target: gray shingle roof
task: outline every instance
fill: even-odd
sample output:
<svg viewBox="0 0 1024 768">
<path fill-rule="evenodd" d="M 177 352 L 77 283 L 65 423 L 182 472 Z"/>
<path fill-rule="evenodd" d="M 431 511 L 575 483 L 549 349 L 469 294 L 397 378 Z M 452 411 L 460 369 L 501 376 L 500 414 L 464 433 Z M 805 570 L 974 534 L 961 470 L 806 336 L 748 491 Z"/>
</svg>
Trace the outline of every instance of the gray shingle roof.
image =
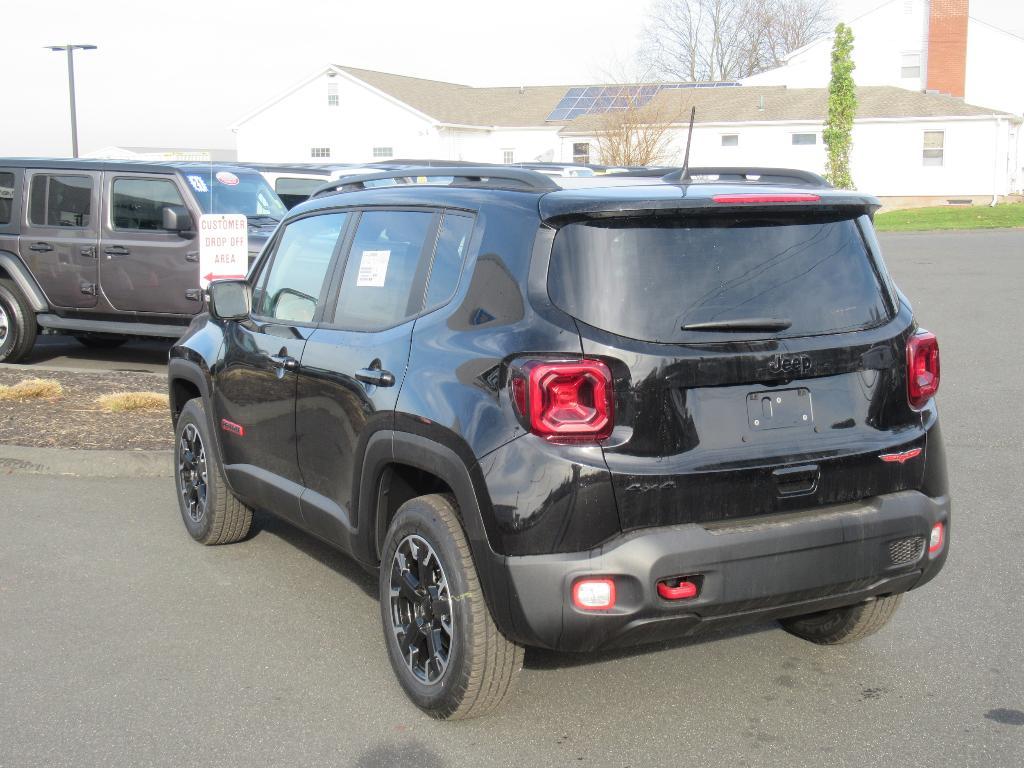
<svg viewBox="0 0 1024 768">
<path fill-rule="evenodd" d="M 584 116 L 572 121 L 546 121 L 547 117 L 569 88 L 576 86 L 476 87 L 342 66 L 336 67 L 441 122 L 464 125 L 517 127 L 562 126 L 566 132 L 593 130 L 599 123 L 600 117 Z M 687 121 L 691 106 L 697 106 L 696 123 L 730 122 L 824 120 L 827 107 L 827 89 L 791 89 L 784 86 L 740 86 L 727 88 L 662 90 L 652 102 L 652 108 L 679 122 Z M 858 89 L 858 118 L 891 118 L 1002 115 L 1000 111 L 970 105 L 957 98 L 911 91 L 891 86 L 863 86 Z"/>
</svg>

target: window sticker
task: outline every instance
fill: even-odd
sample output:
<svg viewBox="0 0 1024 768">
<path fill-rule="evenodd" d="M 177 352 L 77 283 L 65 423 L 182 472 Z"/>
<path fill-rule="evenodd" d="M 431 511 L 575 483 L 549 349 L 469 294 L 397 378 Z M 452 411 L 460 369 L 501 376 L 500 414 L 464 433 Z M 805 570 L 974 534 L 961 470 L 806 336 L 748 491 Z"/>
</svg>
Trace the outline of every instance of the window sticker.
<svg viewBox="0 0 1024 768">
<path fill-rule="evenodd" d="M 188 175 L 187 178 L 189 183 L 196 192 L 201 193 L 205 193 L 209 191 L 203 177 L 196 175 Z"/>
<path fill-rule="evenodd" d="M 233 173 L 226 171 L 221 171 L 216 173 L 215 178 L 219 183 L 229 186 L 236 186 L 239 182 L 239 178 Z"/>
<path fill-rule="evenodd" d="M 391 252 L 387 250 L 362 251 L 356 283 L 357 287 L 384 287 L 386 275 Z"/>
</svg>

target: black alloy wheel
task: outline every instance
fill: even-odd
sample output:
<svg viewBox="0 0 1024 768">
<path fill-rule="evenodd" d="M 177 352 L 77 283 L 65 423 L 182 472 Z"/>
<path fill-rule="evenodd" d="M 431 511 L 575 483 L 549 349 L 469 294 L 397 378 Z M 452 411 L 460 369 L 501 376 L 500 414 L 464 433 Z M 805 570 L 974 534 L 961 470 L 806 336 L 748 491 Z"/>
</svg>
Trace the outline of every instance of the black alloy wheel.
<svg viewBox="0 0 1024 768">
<path fill-rule="evenodd" d="M 179 451 L 178 472 L 179 488 L 184 504 L 185 510 L 192 521 L 198 523 L 202 521 L 207 511 L 208 491 L 208 472 L 205 446 L 197 428 L 192 424 L 186 424 L 179 437 Z"/>
<path fill-rule="evenodd" d="M 392 629 L 408 669 L 417 680 L 426 685 L 434 685 L 442 679 L 450 661 L 455 643 L 453 605 L 450 594 L 449 583 L 442 564 L 433 548 L 425 539 L 417 535 L 408 535 L 399 544 L 392 561 L 390 581 L 390 600 Z"/>
</svg>

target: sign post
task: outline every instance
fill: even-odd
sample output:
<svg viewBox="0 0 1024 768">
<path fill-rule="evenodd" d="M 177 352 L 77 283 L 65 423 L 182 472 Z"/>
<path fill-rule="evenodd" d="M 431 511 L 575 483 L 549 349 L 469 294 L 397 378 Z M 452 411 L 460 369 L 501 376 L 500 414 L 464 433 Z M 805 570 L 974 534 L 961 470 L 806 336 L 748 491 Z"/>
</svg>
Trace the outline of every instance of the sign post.
<svg viewBox="0 0 1024 768">
<path fill-rule="evenodd" d="M 199 228 L 200 245 L 199 252 L 199 286 L 205 290 L 213 279 L 245 279 L 248 269 L 248 224 L 245 214 L 204 214 L 200 217 Z"/>
</svg>

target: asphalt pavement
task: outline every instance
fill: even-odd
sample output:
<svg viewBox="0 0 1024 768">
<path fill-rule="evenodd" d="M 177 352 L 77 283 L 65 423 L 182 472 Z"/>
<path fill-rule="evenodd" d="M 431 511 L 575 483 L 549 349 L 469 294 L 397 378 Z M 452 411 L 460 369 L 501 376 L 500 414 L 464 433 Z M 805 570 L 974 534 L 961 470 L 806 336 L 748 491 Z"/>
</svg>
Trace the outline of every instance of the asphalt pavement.
<svg viewBox="0 0 1024 768">
<path fill-rule="evenodd" d="M 38 337 L 36 344 L 27 359 L 17 365 L 24 367 L 95 370 L 100 371 L 129 371 L 166 372 L 168 355 L 172 342 L 161 339 L 133 339 L 114 349 L 93 349 L 87 348 L 70 336 L 62 334 L 46 334 Z"/>
<path fill-rule="evenodd" d="M 465 723 L 438 723 L 420 714 L 403 696 L 386 660 L 372 579 L 347 559 L 283 523 L 260 515 L 257 535 L 240 544 L 206 549 L 190 541 L 180 520 L 170 478 L 109 479 L 0 474 L 0 766 L 414 766 L 428 768 L 463 766 L 674 766 L 975 766 L 1016 768 L 1024 763 L 1024 526 L 1019 509 L 1024 490 L 1024 364 L 1018 337 L 1024 320 L 1024 231 L 890 235 L 882 238 L 889 265 L 923 325 L 938 334 L 942 350 L 941 415 L 950 467 L 954 512 L 950 560 L 939 578 L 907 596 L 889 627 L 856 645 L 825 648 L 806 643 L 769 624 L 646 649 L 579 656 L 528 650 L 519 689 L 500 713 Z"/>
</svg>

